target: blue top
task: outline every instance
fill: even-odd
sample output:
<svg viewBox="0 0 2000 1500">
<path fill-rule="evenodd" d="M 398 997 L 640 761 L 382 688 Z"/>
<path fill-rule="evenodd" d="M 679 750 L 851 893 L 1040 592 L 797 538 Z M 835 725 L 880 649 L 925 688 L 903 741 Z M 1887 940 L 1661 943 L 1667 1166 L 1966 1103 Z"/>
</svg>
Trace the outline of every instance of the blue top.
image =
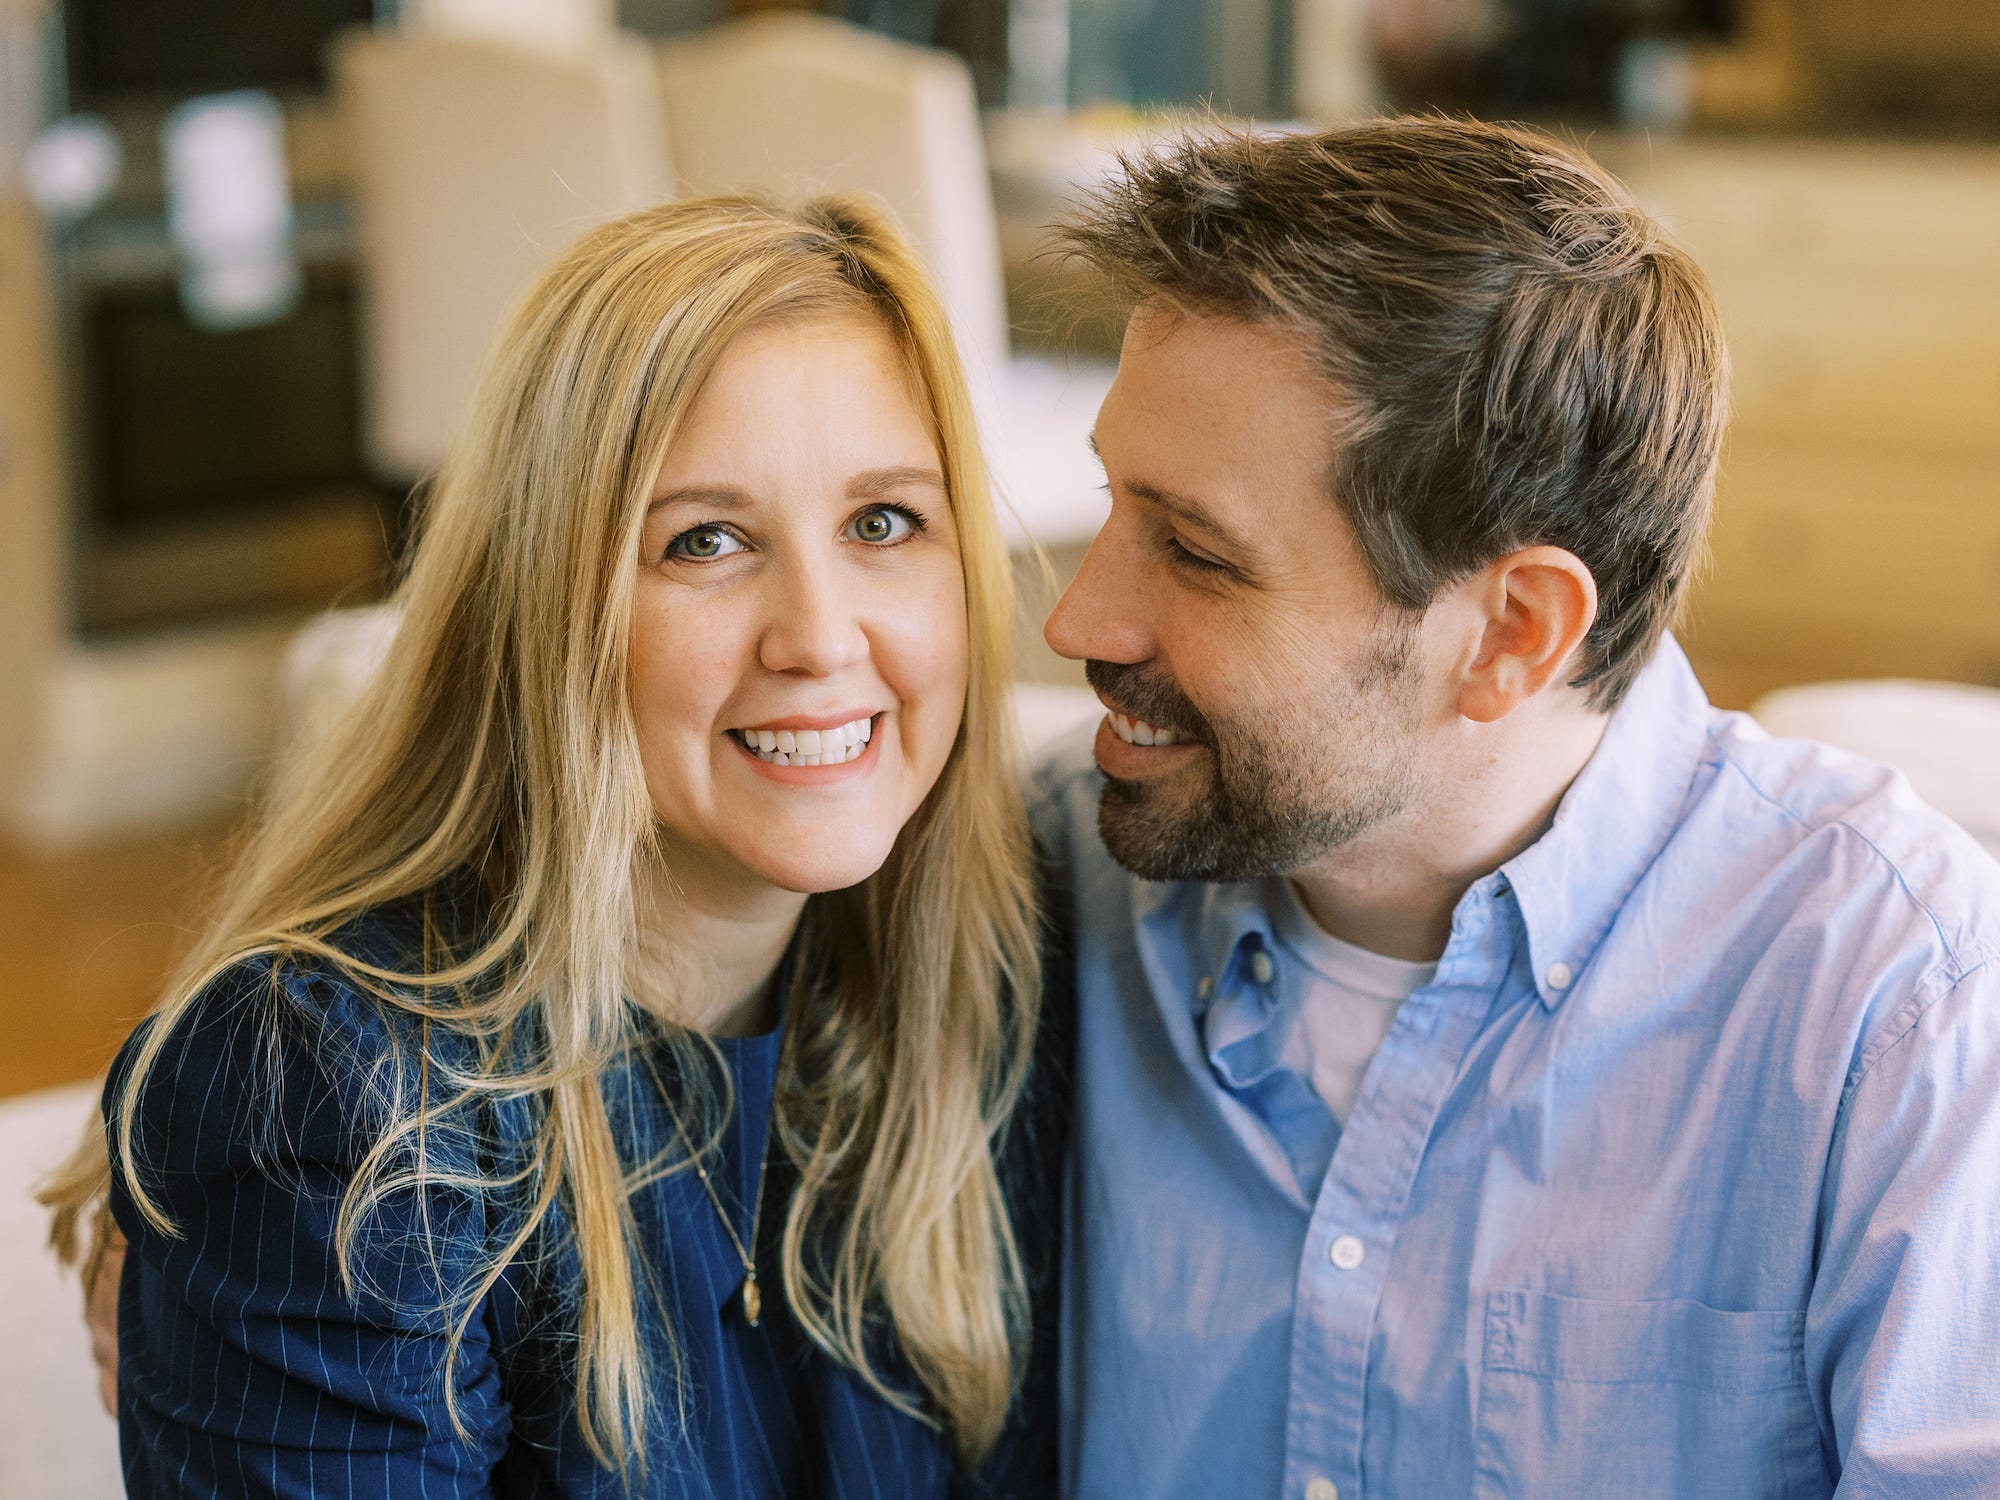
<svg viewBox="0 0 2000 1500">
<path fill-rule="evenodd" d="M 370 1075 L 394 1076 L 386 1010 L 319 965 L 279 970 L 261 962 L 238 965 L 210 987 L 175 1033 L 140 1098 L 140 1152 L 184 1238 L 165 1238 L 140 1219 L 114 1177 L 113 1210 L 130 1244 L 119 1310 L 121 1448 L 131 1496 L 617 1496 L 625 1487 L 589 1453 L 575 1419 L 573 1267 L 561 1215 L 476 1307 L 454 1373 L 464 1434 L 454 1433 L 441 1388 L 448 1297 L 515 1221 L 508 1201 L 436 1189 L 421 1207 L 400 1195 L 360 1242 L 358 1300 L 345 1296 L 333 1254 L 336 1211 L 369 1136 Z M 1038 1492 L 1031 1465 L 1006 1478 L 1006 1452 L 983 1477 L 955 1477 L 947 1438 L 894 1408 L 804 1338 L 785 1303 L 776 1242 L 793 1182 L 774 1154 L 761 1218 L 762 1326 L 752 1330 L 741 1317 L 742 1264 L 698 1178 L 684 1170 L 641 1187 L 631 1203 L 649 1285 L 640 1285 L 640 1332 L 653 1375 L 642 1494 L 657 1497 L 887 1497 Z M 710 1171 L 746 1243 L 778 1067 L 780 1034 L 719 1042 L 738 1100 Z M 607 1105 L 628 1164 L 679 1149 L 658 1079 L 672 1076 L 664 1045 L 654 1042 L 606 1076 Z M 487 1107 L 438 1131 L 431 1146 L 442 1160 L 504 1167 L 529 1133 L 521 1107 Z M 363 952 L 400 941 L 409 915 L 364 917 L 341 946 Z M 111 1091 L 128 1069 L 136 1036 L 113 1067 Z M 274 1009 L 281 1021 L 278 1047 L 264 1045 Z"/>
<path fill-rule="evenodd" d="M 1743 716 L 1713 711 L 1671 641 L 1638 682 L 1543 838 L 1463 896 L 1435 979 L 1402 1004 L 1322 1175 L 1305 1177 L 1299 1091 L 1271 1089 L 1254 1037 L 1297 980 L 1250 888 L 1144 882 L 1116 867 L 1095 834 L 1099 775 L 1075 754 L 1048 770 L 1036 820 L 1070 881 L 1080 1030 L 1062 1356 L 1065 1488 L 1073 1495 L 1316 1500 L 1441 1496 L 1994 1497 L 2000 1487 L 2000 867 L 1885 770 L 1810 744 L 1770 740 Z"/>
</svg>

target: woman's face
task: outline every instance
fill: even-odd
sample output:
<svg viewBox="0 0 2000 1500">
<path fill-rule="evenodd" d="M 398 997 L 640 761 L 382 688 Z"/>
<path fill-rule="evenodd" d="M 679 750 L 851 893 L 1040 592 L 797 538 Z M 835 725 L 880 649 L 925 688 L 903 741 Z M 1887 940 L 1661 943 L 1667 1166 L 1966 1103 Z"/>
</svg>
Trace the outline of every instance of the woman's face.
<svg viewBox="0 0 2000 1500">
<path fill-rule="evenodd" d="M 874 872 L 941 772 L 958 730 L 967 686 L 968 641 L 962 572 L 939 452 L 896 345 L 875 321 L 855 315 L 757 327 L 736 338 L 701 391 L 656 480 L 642 536 L 632 622 L 629 691 L 648 788 L 665 837 L 671 878 L 690 894 L 724 895 L 756 885 L 809 893 L 853 886 Z"/>
</svg>

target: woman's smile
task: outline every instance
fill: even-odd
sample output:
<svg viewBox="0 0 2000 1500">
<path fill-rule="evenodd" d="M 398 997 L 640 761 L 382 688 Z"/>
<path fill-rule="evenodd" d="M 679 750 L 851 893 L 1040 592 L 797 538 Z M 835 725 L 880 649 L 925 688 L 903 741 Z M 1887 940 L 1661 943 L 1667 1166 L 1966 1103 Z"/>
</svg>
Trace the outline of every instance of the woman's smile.
<svg viewBox="0 0 2000 1500">
<path fill-rule="evenodd" d="M 873 743 L 877 723 L 885 714 L 864 714 L 827 719 L 787 720 L 754 728 L 728 730 L 724 736 L 758 772 L 783 785 L 818 786 L 854 780 L 869 774 L 880 760 Z"/>
<path fill-rule="evenodd" d="M 789 720 L 727 731 L 741 746 L 763 760 L 776 765 L 835 766 L 858 759 L 862 749 L 871 741 L 876 717 L 874 712 L 821 719 Z"/>
</svg>

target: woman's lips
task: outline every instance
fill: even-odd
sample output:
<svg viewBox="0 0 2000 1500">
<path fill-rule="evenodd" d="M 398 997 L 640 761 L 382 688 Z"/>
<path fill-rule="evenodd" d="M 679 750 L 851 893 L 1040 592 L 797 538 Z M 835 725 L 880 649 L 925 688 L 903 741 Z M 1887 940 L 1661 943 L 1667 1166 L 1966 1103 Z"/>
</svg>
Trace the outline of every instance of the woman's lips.
<svg viewBox="0 0 2000 1500">
<path fill-rule="evenodd" d="M 743 760 L 768 779 L 790 785 L 818 785 L 849 780 L 867 774 L 879 761 L 880 726 L 886 715 L 847 721 L 859 738 L 842 733 L 847 726 L 835 725 L 826 728 L 731 730 L 725 734 Z M 767 751 L 761 747 L 766 736 L 773 740 L 773 748 Z M 791 750 L 778 748 L 789 740 Z M 749 736 L 757 736 L 754 749 Z"/>
<path fill-rule="evenodd" d="M 876 719 L 871 715 L 860 715 L 833 721 L 821 727 L 787 723 L 729 730 L 728 735 L 765 764 L 819 766 L 840 764 L 858 759 L 873 735 Z"/>
</svg>

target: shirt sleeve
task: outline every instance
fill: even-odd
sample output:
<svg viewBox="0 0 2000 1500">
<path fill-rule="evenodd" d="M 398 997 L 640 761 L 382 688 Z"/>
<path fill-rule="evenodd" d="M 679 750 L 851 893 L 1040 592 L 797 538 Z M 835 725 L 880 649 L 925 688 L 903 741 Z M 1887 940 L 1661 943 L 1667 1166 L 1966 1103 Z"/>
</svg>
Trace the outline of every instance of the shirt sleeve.
<svg viewBox="0 0 2000 1500">
<path fill-rule="evenodd" d="M 2000 1493 L 2000 970 L 1990 961 L 1912 1002 L 1909 1025 L 1886 1040 L 1852 1086 L 1834 1137 L 1822 1199 L 1820 1249 L 1806 1325 L 1806 1359 L 1828 1446 L 1838 1460 L 1838 1497 L 1892 1496 L 1899 1500 L 1971 1500 Z"/>
<path fill-rule="evenodd" d="M 354 1241 L 352 1292 L 336 1257 L 336 1216 L 365 1149 L 371 1094 L 392 1076 L 383 1034 L 367 1035 L 355 995 L 315 998 L 271 979 L 269 967 L 242 966 L 223 975 L 174 1030 L 134 1105 L 135 1154 L 152 1193 L 180 1232 L 169 1236 L 141 1216 L 114 1173 L 113 1209 L 130 1244 L 119 1307 L 119 1414 L 126 1485 L 130 1497 L 462 1497 L 483 1495 L 508 1439 L 509 1416 L 484 1318 L 475 1310 L 451 1372 L 462 1430 L 454 1426 L 444 1394 L 452 1298 L 465 1284 L 484 1239 L 484 1209 L 475 1194 L 437 1192 L 392 1197 Z M 140 1039 L 135 1035 L 112 1070 L 107 1118 Z"/>
</svg>

